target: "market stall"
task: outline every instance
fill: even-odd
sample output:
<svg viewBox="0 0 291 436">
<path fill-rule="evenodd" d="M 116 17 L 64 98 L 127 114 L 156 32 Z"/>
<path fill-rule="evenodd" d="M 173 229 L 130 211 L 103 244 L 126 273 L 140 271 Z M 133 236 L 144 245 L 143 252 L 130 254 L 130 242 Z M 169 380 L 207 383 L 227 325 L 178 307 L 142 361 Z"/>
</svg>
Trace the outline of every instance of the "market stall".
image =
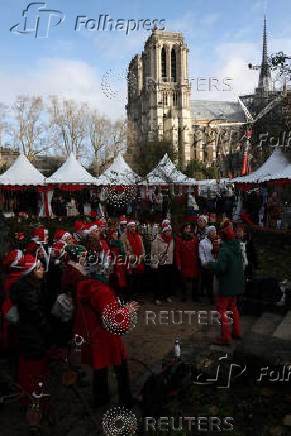
<svg viewBox="0 0 291 436">
<path fill-rule="evenodd" d="M 0 183 L 2 207 L 6 217 L 11 217 L 17 215 L 21 215 L 25 216 L 32 215 L 39 215 L 41 216 L 45 207 L 45 200 L 44 185 L 45 179 L 43 175 L 32 165 L 24 154 L 20 154 L 8 170 L 0 176 Z"/>
<path fill-rule="evenodd" d="M 51 194 L 48 200 L 49 206 L 52 210 L 52 214 L 58 216 L 66 216 L 89 215 L 91 211 L 91 200 L 94 195 L 94 189 L 95 188 L 97 179 L 90 174 L 80 163 L 76 158 L 72 152 L 64 164 L 50 177 L 46 179 L 46 187 Z"/>
</svg>

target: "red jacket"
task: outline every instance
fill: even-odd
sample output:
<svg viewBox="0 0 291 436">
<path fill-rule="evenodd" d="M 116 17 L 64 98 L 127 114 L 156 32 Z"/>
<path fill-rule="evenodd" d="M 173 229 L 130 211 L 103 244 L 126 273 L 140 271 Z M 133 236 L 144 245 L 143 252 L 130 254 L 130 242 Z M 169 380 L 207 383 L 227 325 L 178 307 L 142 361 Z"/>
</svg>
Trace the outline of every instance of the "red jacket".
<svg viewBox="0 0 291 436">
<path fill-rule="evenodd" d="M 122 359 L 127 359 L 127 354 L 120 336 L 106 330 L 102 323 L 101 315 L 106 307 L 110 304 L 116 310 L 120 307 L 113 291 L 108 284 L 92 279 L 87 279 L 79 283 L 77 290 L 77 303 L 74 326 L 74 335 L 77 334 L 83 336 L 87 343 L 82 346 L 82 363 L 90 365 L 94 369 L 99 369 L 114 365 L 120 365 Z M 122 308 L 121 311 L 120 327 L 126 331 L 129 325 L 129 313 L 127 308 Z"/>
<path fill-rule="evenodd" d="M 177 237 L 176 242 L 176 262 L 178 269 L 181 269 L 181 274 L 183 278 L 193 278 L 198 277 L 199 273 L 199 241 L 197 236 L 193 235 L 192 239 L 186 240 L 181 236 Z"/>
</svg>

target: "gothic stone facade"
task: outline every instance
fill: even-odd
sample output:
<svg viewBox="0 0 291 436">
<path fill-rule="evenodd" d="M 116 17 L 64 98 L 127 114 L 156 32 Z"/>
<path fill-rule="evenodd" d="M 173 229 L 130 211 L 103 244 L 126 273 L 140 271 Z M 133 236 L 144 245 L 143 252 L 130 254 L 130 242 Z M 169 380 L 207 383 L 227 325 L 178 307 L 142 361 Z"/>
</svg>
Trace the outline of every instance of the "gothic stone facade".
<svg viewBox="0 0 291 436">
<path fill-rule="evenodd" d="M 244 116 L 237 102 L 206 102 L 207 107 L 198 112 L 196 108 L 202 105 L 200 101 L 190 102 L 191 86 L 189 81 L 188 60 L 189 50 L 181 33 L 171 33 L 155 29 L 146 42 L 142 54 L 138 54 L 130 61 L 128 76 L 128 101 L 127 110 L 128 124 L 131 135 L 128 145 L 128 159 L 132 156 L 133 147 L 137 147 L 144 143 L 152 141 L 165 141 L 170 142 L 177 153 L 178 159 L 183 168 L 191 158 L 199 159 L 211 164 L 217 157 L 217 148 L 214 140 L 205 144 L 208 123 L 217 120 L 222 120 L 226 122 L 243 120 Z M 197 137 L 197 127 L 199 127 L 199 133 Z"/>
</svg>

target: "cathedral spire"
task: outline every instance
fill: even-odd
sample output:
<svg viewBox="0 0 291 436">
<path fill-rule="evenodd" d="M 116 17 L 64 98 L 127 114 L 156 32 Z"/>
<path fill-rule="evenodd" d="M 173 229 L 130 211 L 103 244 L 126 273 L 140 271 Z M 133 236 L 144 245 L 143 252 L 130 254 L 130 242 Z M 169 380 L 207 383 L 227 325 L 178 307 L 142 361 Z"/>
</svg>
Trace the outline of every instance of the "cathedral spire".
<svg viewBox="0 0 291 436">
<path fill-rule="evenodd" d="M 263 41 L 263 47 L 262 60 L 260 72 L 259 77 L 258 88 L 260 91 L 264 91 L 267 92 L 271 90 L 271 75 L 268 62 L 267 40 L 267 24 L 266 15 L 264 15 L 264 20 Z"/>
</svg>

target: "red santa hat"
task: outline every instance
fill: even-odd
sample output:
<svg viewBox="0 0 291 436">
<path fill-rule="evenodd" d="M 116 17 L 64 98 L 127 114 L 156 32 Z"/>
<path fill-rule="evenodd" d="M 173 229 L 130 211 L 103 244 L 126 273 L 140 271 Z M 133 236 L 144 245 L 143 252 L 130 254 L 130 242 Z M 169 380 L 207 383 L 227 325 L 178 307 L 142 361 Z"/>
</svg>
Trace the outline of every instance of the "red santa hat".
<svg viewBox="0 0 291 436">
<path fill-rule="evenodd" d="M 52 245 L 52 254 L 54 258 L 58 259 L 65 253 L 65 249 L 66 245 L 65 242 L 59 241 L 56 242 L 56 243 Z"/>
<path fill-rule="evenodd" d="M 9 251 L 4 258 L 3 263 L 4 268 L 6 269 L 15 267 L 18 265 L 19 261 L 23 256 L 23 254 L 22 250 L 16 249 Z"/>
<path fill-rule="evenodd" d="M 38 246 L 37 242 L 33 241 L 29 243 L 25 251 L 26 254 L 36 255 L 35 254 L 38 248 Z"/>
<path fill-rule="evenodd" d="M 129 219 L 127 223 L 127 226 L 135 225 L 136 224 L 134 220 L 133 219 Z"/>
<path fill-rule="evenodd" d="M 85 226 L 85 224 L 84 223 L 80 221 L 76 221 L 74 226 L 75 230 L 76 233 L 79 230 L 84 230 Z"/>
<path fill-rule="evenodd" d="M 36 242 L 44 242 L 47 240 L 48 236 L 48 230 L 46 229 L 42 226 L 41 226 L 34 230 L 34 231 L 31 239 Z"/>
<path fill-rule="evenodd" d="M 30 254 L 26 254 L 19 260 L 18 265 L 21 270 L 22 275 L 26 275 L 33 271 L 40 262 L 39 260 Z"/>
<path fill-rule="evenodd" d="M 121 216 L 120 219 L 120 225 L 127 225 L 127 221 L 128 222 L 126 218 L 123 216 Z"/>
<path fill-rule="evenodd" d="M 162 222 L 162 226 L 163 228 L 166 224 L 167 225 L 171 224 L 171 221 L 168 219 L 164 219 Z"/>
<path fill-rule="evenodd" d="M 95 222 L 91 223 L 85 226 L 84 230 L 84 234 L 88 235 L 89 234 L 93 231 L 99 229 L 100 226 L 97 223 L 99 222 Z"/>
<path fill-rule="evenodd" d="M 72 235 L 68 232 L 64 230 L 57 230 L 54 235 L 54 240 L 57 241 L 61 241 L 66 242 L 66 239 L 70 236 Z"/>
<path fill-rule="evenodd" d="M 169 230 L 172 230 L 172 226 L 169 224 L 167 224 L 163 226 L 162 231 L 163 233 Z"/>
</svg>

